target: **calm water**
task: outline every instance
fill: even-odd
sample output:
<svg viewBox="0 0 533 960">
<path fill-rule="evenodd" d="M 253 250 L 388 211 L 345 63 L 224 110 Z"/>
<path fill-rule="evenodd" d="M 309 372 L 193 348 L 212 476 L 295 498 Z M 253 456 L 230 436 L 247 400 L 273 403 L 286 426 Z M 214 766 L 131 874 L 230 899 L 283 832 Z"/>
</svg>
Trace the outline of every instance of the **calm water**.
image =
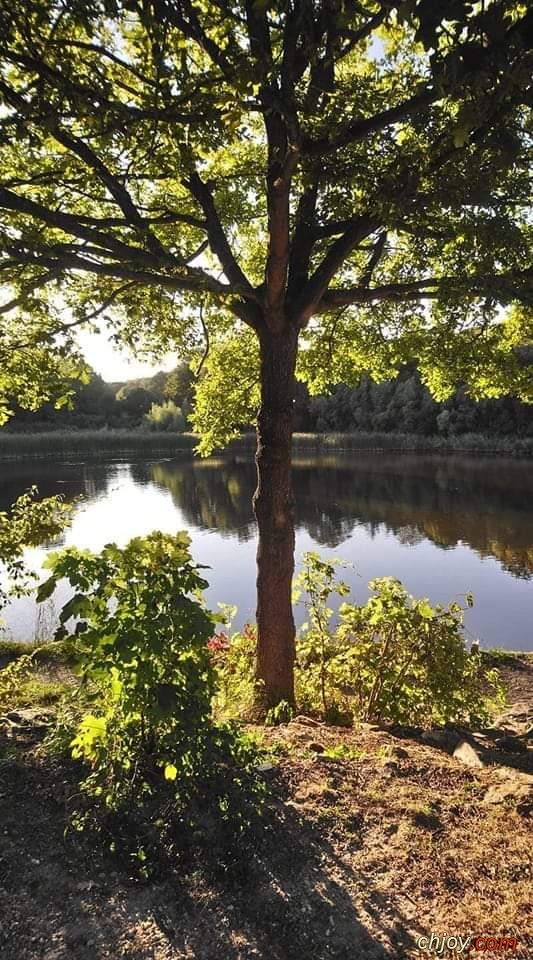
<svg viewBox="0 0 533 960">
<path fill-rule="evenodd" d="M 350 561 L 355 567 L 342 573 L 352 584 L 355 598 L 367 598 L 367 580 L 388 574 L 400 578 L 412 593 L 445 602 L 472 590 L 476 604 L 465 619 L 469 638 L 479 637 L 483 644 L 533 650 L 533 463 L 498 459 L 357 453 L 297 457 L 294 469 L 297 510 L 297 559 L 309 548 Z M 0 464 L 0 510 L 34 482 L 43 496 L 61 492 L 68 498 L 82 496 L 73 524 L 60 542 L 95 549 L 112 540 L 122 545 L 132 536 L 155 530 L 189 530 L 194 558 L 210 566 L 208 599 L 213 609 L 219 601 L 238 605 L 237 625 L 253 617 L 256 535 L 250 502 L 255 483 L 254 465 L 244 457 L 204 461 L 158 460 L 147 462 L 73 462 Z M 55 613 L 53 604 L 39 609 L 30 598 L 14 601 L 5 613 L 6 629 L 13 638 L 26 639 L 48 635 Z M 47 550 L 28 550 L 28 559 L 37 570 Z"/>
</svg>

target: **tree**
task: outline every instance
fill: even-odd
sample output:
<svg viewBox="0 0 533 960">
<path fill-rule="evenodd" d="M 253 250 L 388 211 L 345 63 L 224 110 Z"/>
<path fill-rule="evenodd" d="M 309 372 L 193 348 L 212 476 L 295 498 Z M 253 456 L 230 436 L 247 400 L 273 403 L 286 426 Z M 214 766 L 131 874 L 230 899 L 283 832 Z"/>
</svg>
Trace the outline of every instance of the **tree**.
<svg viewBox="0 0 533 960">
<path fill-rule="evenodd" d="M 190 402 L 192 395 L 193 374 L 188 363 L 182 362 L 175 367 L 166 377 L 163 393 L 165 398 L 172 401 L 181 406 L 186 402 Z"/>
<path fill-rule="evenodd" d="M 128 415 L 139 421 L 149 410 L 156 399 L 152 393 L 143 387 L 136 385 L 134 381 L 133 383 L 121 388 L 116 395 L 116 399 L 119 405 L 126 411 Z"/>
<path fill-rule="evenodd" d="M 533 398 L 530 372 L 520 364 L 516 346 L 531 341 L 531 269 L 528 259 L 527 124 L 533 98 L 531 87 L 533 12 L 514 0 L 473 3 L 462 0 L 287 0 L 281 4 L 249 0 L 30 0 L 19 6 L 0 0 L 0 129 L 2 249 L 0 267 L 8 292 L 2 311 L 14 311 L 11 342 L 35 351 L 42 342 L 63 343 L 73 326 L 107 316 L 116 338 L 142 352 L 203 353 L 196 399 L 196 422 L 204 429 L 203 450 L 229 436 L 258 400 L 255 511 L 258 524 L 258 674 L 267 704 L 293 700 L 294 623 L 291 605 L 294 541 L 291 448 L 293 395 L 299 343 L 299 375 L 314 393 L 335 382 L 351 382 L 365 370 L 376 377 L 391 376 L 400 364 L 416 357 L 423 381 L 442 399 L 462 380 L 475 394 L 497 395 L 511 386 L 524 400 Z M 519 304 L 503 316 L 501 306 Z"/>
<path fill-rule="evenodd" d="M 144 418 L 145 425 L 146 423 L 149 429 L 155 431 L 168 431 L 183 432 L 185 428 L 185 420 L 181 409 L 171 400 L 167 400 L 160 404 L 153 403 L 150 409 Z"/>
</svg>

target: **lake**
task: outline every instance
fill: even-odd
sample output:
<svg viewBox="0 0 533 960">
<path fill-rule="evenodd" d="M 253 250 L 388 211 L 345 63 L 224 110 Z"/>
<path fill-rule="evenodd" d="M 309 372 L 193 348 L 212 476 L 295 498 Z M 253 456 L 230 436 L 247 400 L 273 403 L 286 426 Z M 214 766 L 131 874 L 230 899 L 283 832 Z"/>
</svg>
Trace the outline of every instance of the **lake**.
<svg viewBox="0 0 533 960">
<path fill-rule="evenodd" d="M 483 645 L 519 650 L 533 650 L 533 462 L 489 458 L 364 452 L 306 456 L 298 453 L 294 465 L 297 523 L 296 560 L 309 549 L 353 563 L 341 576 L 352 584 L 354 597 L 361 602 L 368 596 L 367 581 L 374 577 L 392 575 L 402 580 L 411 593 L 445 603 L 472 591 L 475 601 L 465 620 L 468 639 L 479 638 Z M 25 462 L 0 464 L 0 509 L 4 509 L 34 482 L 43 496 L 61 493 L 68 499 L 80 497 L 72 525 L 60 542 L 96 550 L 112 540 L 122 545 L 133 536 L 159 529 L 170 532 L 188 529 L 195 559 L 212 567 L 205 574 L 210 583 L 207 600 L 214 610 L 218 601 L 237 606 L 236 627 L 254 616 L 256 530 L 250 504 L 256 476 L 251 454 L 205 460 L 161 459 L 139 462 Z M 4 613 L 6 635 L 23 640 L 48 637 L 57 613 L 58 601 L 39 608 L 30 597 L 13 601 Z M 51 546 L 26 552 L 30 564 L 37 570 Z M 304 610 L 297 608 L 297 619 L 303 620 Z"/>
</svg>

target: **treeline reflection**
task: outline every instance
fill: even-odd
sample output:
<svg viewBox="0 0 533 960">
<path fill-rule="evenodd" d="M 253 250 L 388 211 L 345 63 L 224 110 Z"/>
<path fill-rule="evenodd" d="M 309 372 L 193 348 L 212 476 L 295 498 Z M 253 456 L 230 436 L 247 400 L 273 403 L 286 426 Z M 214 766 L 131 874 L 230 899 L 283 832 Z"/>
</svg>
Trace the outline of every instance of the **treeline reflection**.
<svg viewBox="0 0 533 960">
<path fill-rule="evenodd" d="M 496 558 L 514 577 L 528 579 L 533 576 L 533 463 L 499 459 L 366 453 L 297 457 L 294 466 L 297 526 L 323 547 L 340 548 L 358 526 L 373 536 L 384 531 L 391 532 L 401 543 L 415 544 L 427 539 L 443 550 L 464 542 L 482 557 Z M 80 497 L 89 502 L 102 499 L 125 483 L 168 491 L 187 525 L 200 530 L 216 530 L 219 535 L 246 541 L 257 535 L 250 501 L 255 487 L 255 468 L 252 460 L 242 457 L 213 459 L 123 463 L 98 462 L 75 463 L 5 464 L 1 465 L 0 509 L 5 509 L 22 492 L 37 481 L 41 497 L 60 492 L 69 500 Z"/>
<path fill-rule="evenodd" d="M 419 457 L 366 454 L 297 458 L 294 465 L 297 523 L 320 545 L 336 549 L 361 525 L 372 537 L 384 527 L 403 543 L 414 544 L 427 538 L 442 549 L 452 548 L 459 543 L 467 544 L 481 556 L 497 558 L 506 570 L 521 579 L 533 576 L 533 467 L 525 462 L 453 457 Z M 182 463 L 162 462 L 151 465 L 148 472 L 153 482 L 169 491 L 188 523 L 200 529 L 216 529 L 219 533 L 245 540 L 256 535 L 250 499 L 255 486 L 255 470 L 253 464 L 242 459 L 222 459 Z M 144 465 L 134 465 L 131 472 L 142 483 L 148 471 Z"/>
</svg>

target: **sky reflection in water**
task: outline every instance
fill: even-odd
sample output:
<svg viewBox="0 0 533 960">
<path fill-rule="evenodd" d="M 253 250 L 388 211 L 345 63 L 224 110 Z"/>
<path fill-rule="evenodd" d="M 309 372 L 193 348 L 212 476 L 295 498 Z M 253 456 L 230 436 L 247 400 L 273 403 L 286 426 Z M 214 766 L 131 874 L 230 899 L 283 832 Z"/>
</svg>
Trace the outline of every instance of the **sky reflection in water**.
<svg viewBox="0 0 533 960">
<path fill-rule="evenodd" d="M 368 595 L 367 583 L 372 577 L 390 575 L 400 578 L 412 593 L 443 602 L 472 591 L 476 602 L 466 619 L 469 636 L 479 636 L 485 644 L 533 650 L 533 510 L 533 465 L 527 462 L 480 458 L 341 453 L 322 457 L 297 456 L 294 471 L 297 511 L 297 559 L 310 548 L 351 562 L 355 569 L 342 572 L 352 585 L 355 598 L 361 601 Z M 111 540 L 123 545 L 131 537 L 159 529 L 166 531 L 189 530 L 194 558 L 210 566 L 208 600 L 214 609 L 218 601 L 238 605 L 237 626 L 254 616 L 256 532 L 250 505 L 256 477 L 252 461 L 242 457 L 205 460 L 161 460 L 152 462 L 26 463 L 1 465 L 0 509 L 35 482 L 43 496 L 61 491 L 67 498 L 82 496 L 72 526 L 61 542 L 97 550 Z M 10 636 L 26 640 L 50 631 L 52 609 L 37 611 L 32 599 L 14 601 L 4 616 Z M 32 565 L 39 567 L 46 550 L 27 551 Z M 297 610 L 299 621 L 305 611 Z"/>
</svg>

